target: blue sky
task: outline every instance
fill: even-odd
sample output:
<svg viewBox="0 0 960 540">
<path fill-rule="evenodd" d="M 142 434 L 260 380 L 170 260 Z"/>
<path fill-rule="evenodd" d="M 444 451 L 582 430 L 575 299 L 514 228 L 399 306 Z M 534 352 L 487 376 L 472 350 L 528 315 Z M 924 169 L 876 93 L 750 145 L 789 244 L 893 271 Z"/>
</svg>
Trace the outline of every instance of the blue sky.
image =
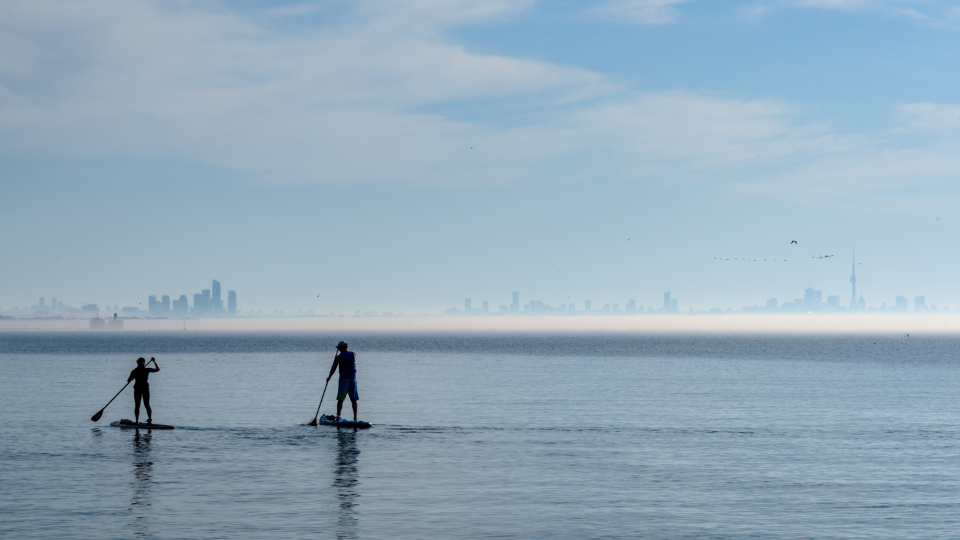
<svg viewBox="0 0 960 540">
<path fill-rule="evenodd" d="M 137 305 L 150 294 L 192 295 L 215 278 L 239 293 L 240 309 L 435 312 L 471 299 L 506 305 L 511 291 L 554 305 L 583 302 L 657 305 L 667 289 L 681 299 L 681 308 L 737 307 L 799 297 L 808 285 L 849 300 L 850 252 L 858 250 L 858 286 L 870 306 L 923 294 L 929 303 L 960 307 L 956 254 L 960 119 L 958 80 L 960 9 L 939 1 L 814 1 L 722 2 L 653 0 L 573 1 L 212 2 L 78 1 L 35 0 L 0 2 L 0 221 L 4 271 L 0 286 L 0 310 L 35 302 L 40 295 L 68 302 Z"/>
</svg>

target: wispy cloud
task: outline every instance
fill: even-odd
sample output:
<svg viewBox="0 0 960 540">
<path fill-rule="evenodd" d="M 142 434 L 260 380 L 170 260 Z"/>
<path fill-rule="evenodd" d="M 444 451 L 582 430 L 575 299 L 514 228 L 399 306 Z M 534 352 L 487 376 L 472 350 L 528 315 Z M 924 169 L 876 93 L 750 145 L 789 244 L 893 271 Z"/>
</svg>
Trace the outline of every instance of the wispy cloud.
<svg viewBox="0 0 960 540">
<path fill-rule="evenodd" d="M 911 104 L 903 104 L 898 107 L 898 118 L 901 123 L 900 131 L 934 135 L 960 134 L 960 105 L 929 103 L 913 103 Z"/>
<path fill-rule="evenodd" d="M 678 15 L 676 5 L 690 1 L 688 0 L 610 0 L 592 9 L 591 13 L 599 18 L 629 24 L 666 24 L 674 21 Z"/>
<path fill-rule="evenodd" d="M 635 183 L 709 182 L 734 186 L 740 193 L 795 197 L 842 197 L 899 188 L 906 182 L 935 182 L 960 170 L 951 150 L 935 145 L 891 146 L 880 136 L 835 134 L 826 126 L 799 121 L 791 104 L 767 100 L 732 98 L 682 90 L 638 93 L 589 70 L 503 55 L 479 54 L 442 37 L 444 26 L 517 15 L 526 5 L 503 2 L 397 2 L 378 12 L 377 3 L 361 2 L 348 23 L 311 32 L 278 33 L 254 15 L 129 0 L 58 1 L 36 0 L 0 3 L 0 49 L 16 53 L 0 55 L 0 156 L 100 158 L 171 158 L 208 163 L 277 181 L 339 183 L 399 181 L 436 183 L 541 182 L 598 175 Z M 952 105 L 910 104 L 899 108 L 901 129 L 951 134 L 960 124 L 960 108 Z M 440 114 L 436 110 L 470 110 L 472 104 L 495 102 L 525 113 L 536 111 L 535 119 L 519 114 L 505 122 L 468 115 Z M 671 3 L 646 3 L 650 9 L 670 8 Z"/>
</svg>

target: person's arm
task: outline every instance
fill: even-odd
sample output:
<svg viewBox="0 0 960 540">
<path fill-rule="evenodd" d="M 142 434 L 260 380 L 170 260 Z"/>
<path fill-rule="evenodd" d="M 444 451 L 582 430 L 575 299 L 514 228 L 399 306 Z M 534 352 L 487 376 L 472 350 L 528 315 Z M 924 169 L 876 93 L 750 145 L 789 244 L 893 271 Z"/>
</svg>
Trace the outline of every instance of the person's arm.
<svg viewBox="0 0 960 540">
<path fill-rule="evenodd" d="M 327 382 L 331 379 L 337 368 L 339 363 L 339 352 L 338 352 L 334 360 L 329 374 L 327 378 Z"/>
<path fill-rule="evenodd" d="M 159 365 L 157 363 L 154 357 L 151 357 L 151 361 L 154 363 L 155 367 L 147 370 L 151 372 L 156 372 L 160 371 Z"/>
<path fill-rule="evenodd" d="M 134 380 L 134 371 L 131 371 L 131 372 L 128 378 L 127 383 L 128 383 Z"/>
</svg>

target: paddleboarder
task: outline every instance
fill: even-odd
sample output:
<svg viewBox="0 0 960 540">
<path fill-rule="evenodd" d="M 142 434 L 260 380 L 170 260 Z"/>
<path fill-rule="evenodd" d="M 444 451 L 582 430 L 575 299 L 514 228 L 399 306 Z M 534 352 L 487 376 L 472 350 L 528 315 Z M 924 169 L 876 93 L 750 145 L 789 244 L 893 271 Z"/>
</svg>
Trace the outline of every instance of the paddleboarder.
<svg viewBox="0 0 960 540">
<path fill-rule="evenodd" d="M 150 397 L 148 379 L 149 373 L 158 372 L 160 369 L 154 357 L 150 358 L 156 368 L 147 368 L 145 359 L 142 357 L 137 359 L 137 367 L 131 371 L 127 382 L 134 381 L 135 415 L 136 422 L 139 423 L 140 402 L 142 400 L 148 415 L 147 423 L 152 425 L 152 412 L 149 401 Z"/>
<path fill-rule="evenodd" d="M 331 379 L 335 371 L 339 368 L 339 385 L 337 395 L 337 417 L 340 417 L 344 401 L 348 395 L 351 401 L 354 415 L 354 421 L 357 421 L 358 400 L 359 400 L 356 377 L 356 353 L 347 350 L 349 345 L 342 340 L 336 347 L 339 352 L 335 357 L 334 361 L 327 379 L 327 383 Z"/>
</svg>

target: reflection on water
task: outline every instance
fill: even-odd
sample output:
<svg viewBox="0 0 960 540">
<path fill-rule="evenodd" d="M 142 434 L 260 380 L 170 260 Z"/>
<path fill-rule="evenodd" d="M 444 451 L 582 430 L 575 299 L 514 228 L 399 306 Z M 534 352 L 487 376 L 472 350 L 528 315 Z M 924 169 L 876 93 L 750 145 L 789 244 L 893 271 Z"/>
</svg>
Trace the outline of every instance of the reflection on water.
<svg viewBox="0 0 960 540">
<path fill-rule="evenodd" d="M 359 483 L 358 476 L 358 457 L 360 452 L 357 446 L 357 432 L 353 429 L 338 429 L 336 463 L 333 480 L 333 486 L 339 506 L 339 514 L 337 524 L 337 540 L 347 540 L 358 539 L 358 520 L 355 513 L 359 495 L 356 490 Z"/>
<path fill-rule="evenodd" d="M 152 468 L 153 464 L 150 460 L 150 444 L 152 435 L 150 431 L 142 431 L 138 429 L 134 432 L 133 443 L 133 471 L 134 479 L 131 485 L 133 489 L 131 500 L 130 509 L 133 516 L 132 528 L 136 537 L 148 538 L 152 536 L 148 527 L 148 514 L 151 506 L 149 489 L 152 477 Z"/>
</svg>

